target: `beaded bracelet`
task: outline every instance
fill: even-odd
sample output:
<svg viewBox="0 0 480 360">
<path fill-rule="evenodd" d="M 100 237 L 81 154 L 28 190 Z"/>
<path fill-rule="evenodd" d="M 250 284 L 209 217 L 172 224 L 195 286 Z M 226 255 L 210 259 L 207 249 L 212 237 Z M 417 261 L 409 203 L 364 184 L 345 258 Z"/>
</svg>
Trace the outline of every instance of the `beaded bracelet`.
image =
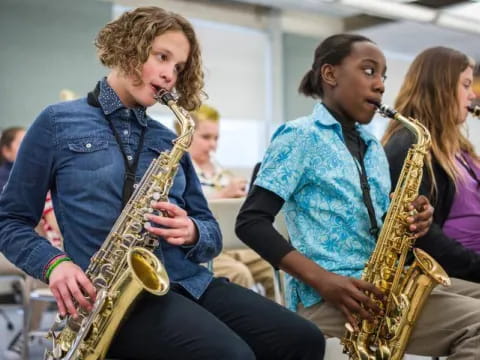
<svg viewBox="0 0 480 360">
<path fill-rule="evenodd" d="M 47 280 L 48 281 L 52 271 L 61 263 L 65 261 L 71 261 L 71 259 L 70 258 L 65 256 L 66 257 L 62 257 L 56 260 L 49 266 L 47 271 L 45 277 Z"/>
</svg>

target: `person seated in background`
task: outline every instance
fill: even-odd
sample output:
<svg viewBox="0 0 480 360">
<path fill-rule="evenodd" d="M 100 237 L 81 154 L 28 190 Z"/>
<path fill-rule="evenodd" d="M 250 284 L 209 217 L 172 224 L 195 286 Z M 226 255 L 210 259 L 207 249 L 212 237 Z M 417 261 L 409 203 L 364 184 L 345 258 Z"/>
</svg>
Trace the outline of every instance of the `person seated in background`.
<svg viewBox="0 0 480 360">
<path fill-rule="evenodd" d="M 26 131 L 23 127 L 10 127 L 3 131 L 0 137 L 0 194 L 7 181 L 14 162 L 21 142 L 24 136 Z"/>
<path fill-rule="evenodd" d="M 208 200 L 216 199 L 237 198 L 246 196 L 247 183 L 245 178 L 235 176 L 232 172 L 222 167 L 214 158 L 218 143 L 220 115 L 216 109 L 208 105 L 203 104 L 197 111 L 190 113 L 195 123 L 195 131 L 189 151 L 193 161 L 194 167 L 201 183 L 203 192 Z M 248 248 L 243 249 L 231 249 L 223 250 L 213 261 L 213 268 L 215 276 L 226 277 L 231 281 L 247 288 L 254 290 L 273 299 L 273 268 L 254 251 Z"/>
<path fill-rule="evenodd" d="M 458 246 L 453 247 L 437 246 L 440 238 L 450 237 L 466 247 L 480 254 L 480 159 L 472 144 L 462 132 L 468 113 L 467 108 L 475 97 L 473 90 L 473 72 L 475 64 L 468 56 L 454 49 L 442 47 L 434 47 L 424 51 L 415 58 L 406 76 L 395 103 L 396 109 L 404 115 L 415 118 L 429 130 L 432 142 L 431 157 L 427 157 L 420 192 L 428 197 L 435 208 L 432 230 L 436 233 L 429 245 L 433 251 L 442 253 L 441 265 L 448 271 L 466 271 L 465 260 L 453 265 L 450 260 L 452 252 L 461 251 Z M 396 184 L 409 148 L 415 141 L 414 136 L 398 122 L 391 121 L 382 140 L 390 163 L 390 169 L 393 185 Z"/>
<path fill-rule="evenodd" d="M 202 185 L 202 190 L 208 199 L 229 198 L 237 198 L 246 196 L 246 188 L 247 184 L 246 179 L 234 175 L 234 173 L 221 166 L 215 159 L 219 136 L 219 130 L 220 114 L 216 109 L 208 105 L 203 104 L 199 109 L 191 114 L 196 126 L 194 136 L 189 151 L 191 155 L 197 175 L 198 175 Z"/>
<path fill-rule="evenodd" d="M 62 237 L 55 214 L 51 197 L 51 194 L 50 190 L 47 194 L 45 205 L 42 215 L 41 223 L 43 230 L 43 236 L 54 246 L 60 249 L 62 248 Z"/>
<path fill-rule="evenodd" d="M 5 130 L 2 134 L 0 138 L 0 192 L 8 181 L 9 175 L 17 156 L 18 151 L 26 131 L 23 127 L 12 127 Z M 58 227 L 49 193 L 48 193 L 42 218 L 40 222 L 35 229 L 38 234 L 47 238 L 55 247 L 61 247 L 61 236 Z M 5 360 L 12 360 L 21 359 L 21 355 L 24 344 L 24 340 L 21 329 L 14 334 L 4 353 Z M 30 330 L 35 330 L 39 328 L 41 322 L 42 314 L 49 304 L 43 302 L 34 302 L 31 311 L 30 326 Z M 33 288 L 46 287 L 46 285 L 39 281 L 34 281 Z"/>
</svg>

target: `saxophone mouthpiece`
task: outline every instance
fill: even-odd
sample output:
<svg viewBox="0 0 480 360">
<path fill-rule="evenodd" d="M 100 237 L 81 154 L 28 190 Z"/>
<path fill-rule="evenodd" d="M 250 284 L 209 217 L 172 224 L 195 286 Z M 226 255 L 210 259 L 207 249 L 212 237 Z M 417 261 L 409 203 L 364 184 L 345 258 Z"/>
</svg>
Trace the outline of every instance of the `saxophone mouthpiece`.
<svg viewBox="0 0 480 360">
<path fill-rule="evenodd" d="M 154 99 L 159 102 L 163 103 L 165 105 L 169 105 L 167 104 L 171 101 L 175 101 L 174 95 L 165 89 L 161 88 L 160 88 L 156 95 L 154 95 Z"/>
<path fill-rule="evenodd" d="M 397 112 L 395 109 L 391 108 L 387 105 L 383 104 L 380 103 L 376 104 L 372 102 L 374 104 L 378 107 L 378 111 L 381 115 L 385 117 L 394 118 L 397 113 Z"/>
<path fill-rule="evenodd" d="M 467 106 L 467 109 L 472 115 L 476 117 L 480 117 L 480 106 L 473 106 L 469 105 L 471 106 Z"/>
</svg>

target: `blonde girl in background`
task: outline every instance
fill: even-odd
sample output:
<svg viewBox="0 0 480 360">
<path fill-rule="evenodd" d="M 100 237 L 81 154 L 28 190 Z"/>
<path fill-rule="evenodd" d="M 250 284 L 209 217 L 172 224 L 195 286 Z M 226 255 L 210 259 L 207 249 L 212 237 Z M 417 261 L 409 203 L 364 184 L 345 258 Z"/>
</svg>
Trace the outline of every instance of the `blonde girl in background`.
<svg viewBox="0 0 480 360">
<path fill-rule="evenodd" d="M 211 106 L 203 104 L 198 110 L 191 114 L 196 124 L 195 133 L 189 151 L 193 161 L 194 167 L 202 185 L 202 190 L 208 200 L 217 199 L 246 197 L 246 189 L 247 183 L 246 179 L 237 176 L 231 171 L 221 166 L 215 159 L 219 137 L 220 113 Z M 261 293 L 265 293 L 268 297 L 273 298 L 273 276 L 271 266 L 251 249 L 223 250 L 213 261 L 213 269 L 216 276 L 225 277 L 233 282 Z"/>
</svg>

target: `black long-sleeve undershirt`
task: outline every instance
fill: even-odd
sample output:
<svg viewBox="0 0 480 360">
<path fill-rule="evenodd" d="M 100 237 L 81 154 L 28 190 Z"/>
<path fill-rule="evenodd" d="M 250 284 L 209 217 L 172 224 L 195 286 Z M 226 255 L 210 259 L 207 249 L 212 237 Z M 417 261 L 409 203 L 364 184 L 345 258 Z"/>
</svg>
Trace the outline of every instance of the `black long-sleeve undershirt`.
<svg viewBox="0 0 480 360">
<path fill-rule="evenodd" d="M 274 228 L 273 223 L 276 216 L 284 204 L 284 200 L 276 194 L 259 186 L 253 186 L 247 198 L 241 208 L 236 223 L 236 233 L 239 238 L 266 260 L 273 266 L 277 268 L 282 258 L 295 248 L 290 243 Z"/>
<path fill-rule="evenodd" d="M 278 269 L 281 259 L 294 249 L 290 242 L 286 239 L 274 228 L 273 223 L 276 216 L 282 207 L 285 201 L 278 195 L 266 189 L 259 186 L 253 186 L 245 202 L 240 210 L 236 223 L 236 233 L 239 238 L 258 253 L 263 258 Z M 350 153 L 361 162 L 366 151 L 366 145 L 355 128 L 348 128 L 342 127 L 346 145 Z M 252 175 L 251 184 L 253 184 L 260 166 L 257 163 Z"/>
</svg>

